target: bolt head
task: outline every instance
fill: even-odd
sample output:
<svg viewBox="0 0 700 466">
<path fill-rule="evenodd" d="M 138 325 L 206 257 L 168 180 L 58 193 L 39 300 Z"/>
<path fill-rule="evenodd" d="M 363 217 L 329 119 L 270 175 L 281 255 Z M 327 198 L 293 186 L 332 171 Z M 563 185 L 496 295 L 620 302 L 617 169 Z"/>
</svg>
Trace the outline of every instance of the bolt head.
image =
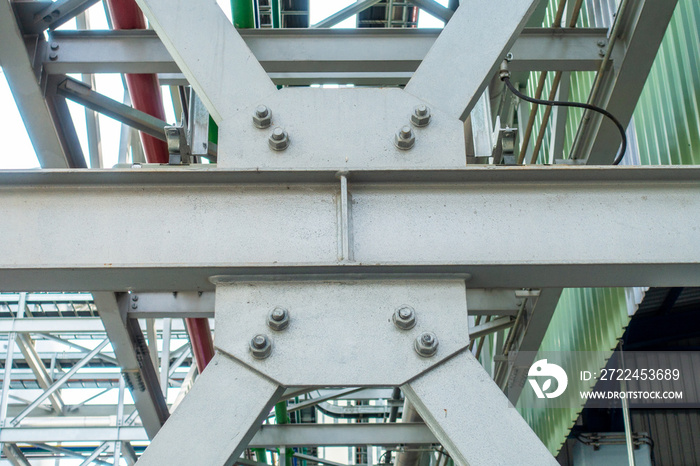
<svg viewBox="0 0 700 466">
<path fill-rule="evenodd" d="M 404 305 L 397 309 L 394 313 L 392 319 L 396 327 L 402 330 L 408 330 L 412 328 L 416 325 L 416 320 L 415 311 L 411 306 Z"/>
<path fill-rule="evenodd" d="M 419 127 L 427 126 L 430 122 L 431 118 L 431 113 L 429 107 L 421 104 L 414 108 L 414 112 L 411 116 L 411 123 L 416 126 Z"/>
<path fill-rule="evenodd" d="M 268 140 L 270 148 L 277 151 L 281 151 L 286 149 L 289 145 L 289 138 L 287 132 L 283 129 L 278 127 L 273 130 Z"/>
<path fill-rule="evenodd" d="M 409 150 L 414 146 L 415 142 L 415 136 L 410 126 L 406 125 L 396 132 L 395 139 L 395 143 L 396 147 L 402 150 Z"/>
<path fill-rule="evenodd" d="M 597 44 L 600 47 L 604 47 L 606 45 L 606 41 L 603 39 L 602 39 L 598 41 Z"/>
<path fill-rule="evenodd" d="M 251 353 L 254 358 L 259 359 L 265 359 L 271 354 L 272 346 L 271 342 L 266 335 L 258 334 L 253 337 L 250 342 L 249 348 Z"/>
<path fill-rule="evenodd" d="M 56 42 L 51 42 L 50 46 L 51 50 L 55 50 L 59 49 L 59 44 Z"/>
<path fill-rule="evenodd" d="M 252 118 L 253 119 L 253 123 L 256 127 L 261 129 L 268 128 L 271 124 L 271 111 L 267 106 L 263 105 L 256 106 L 256 108 Z"/>
<path fill-rule="evenodd" d="M 268 320 L 268 326 L 273 330 L 277 331 L 281 331 L 285 329 L 289 326 L 290 319 L 289 318 L 289 312 L 285 309 L 281 307 L 276 307 L 269 313 Z"/>
<path fill-rule="evenodd" d="M 55 52 L 51 52 L 49 55 L 50 60 L 54 61 L 58 59 L 58 54 Z"/>
<path fill-rule="evenodd" d="M 415 341 L 414 347 L 416 352 L 423 357 L 430 357 L 434 356 L 437 352 L 439 342 L 436 335 L 431 332 L 424 332 L 417 337 Z"/>
</svg>

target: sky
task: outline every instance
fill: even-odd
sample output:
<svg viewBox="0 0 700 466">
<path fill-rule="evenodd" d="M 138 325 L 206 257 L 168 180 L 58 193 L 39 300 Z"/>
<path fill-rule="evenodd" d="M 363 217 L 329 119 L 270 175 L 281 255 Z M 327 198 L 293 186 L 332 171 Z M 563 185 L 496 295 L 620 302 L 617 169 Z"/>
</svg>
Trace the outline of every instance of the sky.
<svg viewBox="0 0 700 466">
<path fill-rule="evenodd" d="M 0 67 L 0 108 L 2 112 L 0 124 L 0 138 L 6 142 L 3 153 L 0 157 L 0 169 L 18 169 L 39 168 L 39 163 L 4 75 Z M 99 120 L 104 167 L 111 167 L 117 163 L 121 124 L 110 118 L 100 115 Z M 314 24 L 354 2 L 352 0 L 310 0 L 310 23 Z M 121 76 L 117 74 L 95 74 L 97 91 L 115 100 L 123 101 L 124 93 Z M 83 151 L 88 160 L 87 137 L 84 107 L 69 101 L 67 101 Z M 99 2 L 87 11 L 91 29 L 108 29 L 103 3 Z M 418 27 L 423 28 L 441 28 L 444 23 L 421 10 Z M 162 88 L 167 120 L 171 123 L 176 123 L 168 86 Z M 353 16 L 333 27 L 342 28 L 353 28 L 356 20 Z M 230 20 L 230 5 L 227 0 L 216 0 Z M 75 21 L 71 21 L 58 29 L 75 29 Z M 447 6 L 448 0 L 438 0 L 442 5 Z M 75 79 L 80 79 L 80 75 L 72 75 Z"/>
</svg>

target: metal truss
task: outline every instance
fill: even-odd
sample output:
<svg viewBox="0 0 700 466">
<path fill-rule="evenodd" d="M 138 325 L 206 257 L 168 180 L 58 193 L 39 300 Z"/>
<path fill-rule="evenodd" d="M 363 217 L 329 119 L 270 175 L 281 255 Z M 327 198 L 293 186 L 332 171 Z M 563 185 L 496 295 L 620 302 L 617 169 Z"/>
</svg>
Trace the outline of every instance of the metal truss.
<svg viewBox="0 0 700 466">
<path fill-rule="evenodd" d="M 124 459 L 130 465 L 153 439 L 140 464 L 251 464 L 242 454 L 248 448 L 282 448 L 282 456 L 297 447 L 379 445 L 389 452 L 401 445 L 443 446 L 457 464 L 550 464 L 553 459 L 474 357 L 476 340 L 492 333 L 508 334 L 508 350 L 517 356 L 493 375 L 501 387 L 523 378 L 565 286 L 700 286 L 700 234 L 694 223 L 700 202 L 700 175 L 696 169 L 464 168 L 466 162 L 502 162 L 515 105 L 507 102 L 493 77 L 505 57 L 523 86 L 526 71 L 600 71 L 591 99 L 628 123 L 675 2 L 628 1 L 613 29 L 525 28 L 541 22 L 545 2 L 472 0 L 448 9 L 431 0 L 409 2 L 447 23 L 443 32 L 402 29 L 345 31 L 322 29 L 368 8 L 385 7 L 387 25 L 408 25 L 409 3 L 360 1 L 306 30 L 236 30 L 212 2 L 138 0 L 155 31 L 53 31 L 95 1 L 63 0 L 51 3 L 0 2 L 0 59 L 43 168 L 86 167 L 64 99 L 68 98 L 164 140 L 164 123 L 64 79 L 67 73 L 160 73 L 162 83 L 189 86 L 219 126 L 220 145 L 208 147 L 218 166 L 141 167 L 87 173 L 77 170 L 0 173 L 0 291 L 89 291 L 93 294 L 0 294 L 0 332 L 7 335 L 0 422 L 0 444 L 12 464 L 29 464 L 25 446 L 104 465 Z M 407 407 L 424 420 L 420 423 L 274 425 L 268 421 L 273 404 L 282 401 L 290 413 L 327 412 L 344 418 L 351 410 L 333 400 L 378 401 L 352 414 L 394 420 Z M 186 335 L 179 318 L 215 317 L 218 355 L 193 385 L 196 373 L 187 344 L 170 353 L 170 341 Z M 570 158 L 606 164 L 617 147 L 616 136 L 594 118 L 583 120 Z M 120 392 L 118 404 L 66 403 L 65 391 L 87 385 Z M 289 144 L 281 151 L 270 151 L 270 130 L 253 127 L 251 117 L 262 103 L 272 112 L 272 125 L 283 127 Z M 391 325 L 393 309 L 410 301 L 420 316 L 415 329 Z M 270 330 L 268 311 L 282 302 L 290 308 L 290 328 Z M 414 352 L 415 339 L 435 331 L 440 350 L 427 358 Z M 255 334 L 266 334 L 273 354 L 262 360 L 248 349 Z M 524 247 L 511 240 L 524 231 L 553 240 Z M 116 415 L 108 426 L 76 427 L 70 419 L 103 418 Z M 561 147 L 566 114 L 554 118 L 553 147 Z M 275 87 L 348 82 L 356 89 Z M 418 106 L 427 106 L 430 125 L 415 124 Z M 412 131 L 410 148 L 397 142 L 405 124 Z M 73 225 L 88 225 L 90 234 L 76 242 Z M 619 224 L 619 207 L 624 204 L 634 221 Z M 74 440 L 93 447 L 88 453 L 69 448 Z M 47 418 L 65 419 L 63 427 L 45 427 Z M 179 388 L 176 401 L 168 403 L 168 389 Z M 509 388 L 510 402 L 518 401 L 518 386 Z M 215 241 L 186 241 L 205 233 Z M 358 333 L 374 343 L 357 344 Z"/>
</svg>

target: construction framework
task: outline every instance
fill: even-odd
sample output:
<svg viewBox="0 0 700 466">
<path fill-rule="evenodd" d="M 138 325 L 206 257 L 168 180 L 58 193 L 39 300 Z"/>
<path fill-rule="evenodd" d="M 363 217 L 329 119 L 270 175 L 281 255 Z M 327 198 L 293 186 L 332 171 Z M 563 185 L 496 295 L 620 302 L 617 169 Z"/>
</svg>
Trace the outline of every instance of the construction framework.
<svg viewBox="0 0 700 466">
<path fill-rule="evenodd" d="M 560 1 L 554 28 L 540 28 L 547 4 L 536 0 L 467 0 L 444 6 L 434 1 L 359 1 L 310 28 L 279 28 L 308 25 L 308 2 L 232 2 L 235 27 L 213 1 L 139 0 L 129 8 L 109 0 L 113 30 L 54 31 L 96 1 L 22 2 L 0 1 L 0 61 L 43 169 L 34 171 L 0 171 L 0 334 L 7 335 L 0 417 L 0 445 L 11 464 L 30 464 L 33 457 L 77 458 L 84 464 L 261 464 L 274 459 L 334 465 L 318 448 L 354 447 L 356 464 L 371 464 L 373 448 L 388 462 L 417 465 L 416 448 L 431 452 L 430 464 L 556 464 L 551 453 L 514 408 L 564 286 L 700 286 L 700 170 L 687 167 L 611 167 L 620 137 L 594 113 L 582 119 L 569 157 L 554 165 L 520 166 L 517 161 L 532 158 L 522 106 L 506 95 L 498 76 L 506 67 L 521 90 L 530 71 L 594 71 L 598 77 L 590 100 L 628 125 L 676 1 L 622 0 L 611 27 L 574 28 L 582 1 Z M 124 123 L 119 166 L 101 168 L 96 111 Z M 505 337 L 510 355 L 493 381 L 479 360 L 484 335 Z M 118 72 L 127 75 L 128 100 L 120 103 L 96 92 L 91 74 Z M 86 160 L 65 99 L 86 106 L 90 145 Z M 176 88 L 183 121 L 165 123 L 158 83 Z M 416 30 L 418 8 L 446 22 L 443 30 Z M 359 12 L 358 25 L 384 24 L 387 28 L 334 30 L 329 27 Z M 552 145 L 562 147 L 566 112 L 553 114 Z M 71 387 L 94 388 L 98 392 L 74 404 L 63 400 Z M 553 241 L 525 246 L 509 240 L 522 230 Z M 116 388 L 116 405 L 89 402 Z M 323 421 L 333 417 L 373 421 L 334 425 Z M 630 213 L 626 222 L 618 221 L 620 204 Z M 326 83 L 353 84 L 339 89 L 315 86 Z M 154 30 L 145 28 L 140 9 Z M 76 236 L 76 223 L 88 233 Z"/>
</svg>

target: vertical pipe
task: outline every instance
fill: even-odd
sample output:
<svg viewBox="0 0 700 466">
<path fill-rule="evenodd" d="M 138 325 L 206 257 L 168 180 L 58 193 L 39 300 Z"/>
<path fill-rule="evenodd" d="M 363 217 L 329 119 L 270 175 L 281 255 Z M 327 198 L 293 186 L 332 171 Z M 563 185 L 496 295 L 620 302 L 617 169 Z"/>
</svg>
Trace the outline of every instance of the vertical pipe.
<svg viewBox="0 0 700 466">
<path fill-rule="evenodd" d="M 189 318 L 185 320 L 188 333 L 191 343 L 192 350 L 197 366 L 200 375 L 214 355 L 214 348 L 208 318 Z"/>
<path fill-rule="evenodd" d="M 133 107 L 162 120 L 166 119 L 158 77 L 154 74 L 126 74 L 125 78 Z M 106 2 L 114 30 L 146 29 L 146 20 L 134 0 L 106 0 Z M 167 163 L 169 159 L 167 143 L 140 132 L 141 139 L 148 163 Z"/>
</svg>

